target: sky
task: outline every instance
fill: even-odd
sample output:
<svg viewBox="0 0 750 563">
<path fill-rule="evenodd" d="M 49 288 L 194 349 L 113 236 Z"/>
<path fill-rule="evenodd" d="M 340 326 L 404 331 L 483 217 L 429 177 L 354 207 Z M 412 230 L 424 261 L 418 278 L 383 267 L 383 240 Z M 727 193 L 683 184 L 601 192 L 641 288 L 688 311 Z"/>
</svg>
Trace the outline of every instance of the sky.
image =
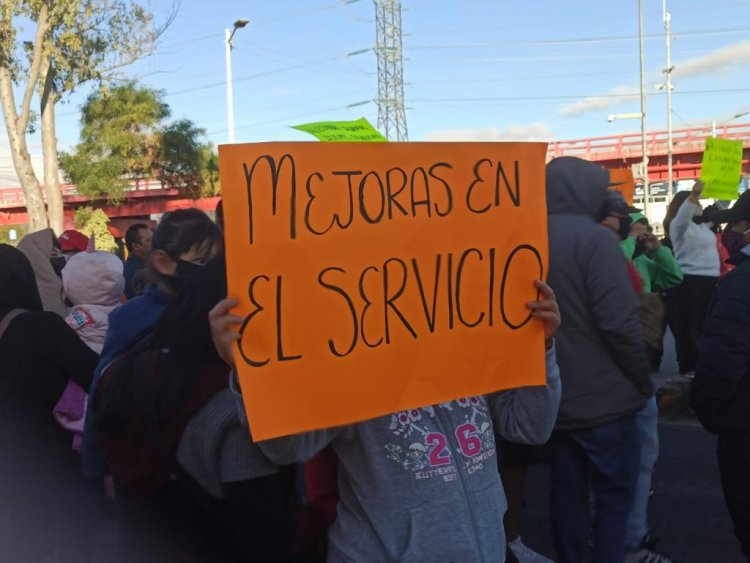
<svg viewBox="0 0 750 563">
<path fill-rule="evenodd" d="M 606 121 L 609 113 L 639 112 L 638 1 L 585 0 L 513 2 L 506 0 L 402 0 L 403 65 L 408 140 L 564 140 L 640 131 L 639 120 Z M 217 145 L 227 141 L 227 120 L 224 30 L 238 19 L 250 19 L 250 25 L 236 32 L 232 54 L 236 141 L 241 142 L 309 140 L 309 136 L 289 126 L 321 120 L 347 120 L 365 117 L 377 126 L 377 60 L 375 52 L 375 12 L 372 0 L 181 0 L 174 20 L 161 39 L 156 53 L 126 69 L 126 75 L 163 92 L 174 119 L 189 118 L 206 131 L 206 139 Z M 677 129 L 724 122 L 750 108 L 750 43 L 745 24 L 750 18 L 750 3 L 746 0 L 667 0 L 672 23 L 673 128 Z M 653 87 L 665 79 L 666 53 L 661 0 L 643 0 L 648 130 L 666 129 L 666 95 Z M 80 107 L 92 86 L 84 86 L 56 109 L 60 150 L 69 150 L 78 142 Z M 0 136 L 0 187 L 15 186 L 5 133 Z M 150 6 L 159 22 L 169 16 L 170 0 L 151 0 Z M 30 137 L 30 150 L 36 162 L 42 161 L 38 136 Z M 749 115 L 734 122 L 750 122 Z"/>
</svg>

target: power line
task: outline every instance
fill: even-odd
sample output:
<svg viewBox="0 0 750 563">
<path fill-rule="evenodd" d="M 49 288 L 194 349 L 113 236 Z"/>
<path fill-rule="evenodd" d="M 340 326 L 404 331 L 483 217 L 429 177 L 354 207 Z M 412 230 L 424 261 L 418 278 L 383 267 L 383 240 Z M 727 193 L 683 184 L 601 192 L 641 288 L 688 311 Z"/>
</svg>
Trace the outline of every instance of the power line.
<svg viewBox="0 0 750 563">
<path fill-rule="evenodd" d="M 518 41 L 510 40 L 491 42 L 467 44 L 442 44 L 414 45 L 406 47 L 407 50 L 464 49 L 502 47 L 520 45 L 570 45 L 615 42 L 638 40 L 638 35 L 624 35 L 620 36 L 608 36 L 581 38 L 563 39 L 524 40 Z M 747 34 L 747 28 L 732 28 L 726 29 L 682 32 L 674 35 L 678 37 L 688 37 L 711 36 L 733 34 Z M 662 34 L 649 34 L 644 38 L 662 38 Z"/>
<path fill-rule="evenodd" d="M 410 103 L 431 103 L 454 102 L 485 102 L 535 100 L 544 101 L 568 100 L 573 99 L 606 98 L 636 98 L 641 95 L 637 93 L 609 94 L 577 95 L 534 96 L 481 97 L 427 98 L 412 99 Z M 750 88 L 737 88 L 733 89 L 696 90 L 688 91 L 675 91 L 674 95 L 697 95 L 723 93 L 737 93 L 750 91 Z M 656 93 L 649 93 L 648 96 L 651 97 L 661 95 Z"/>
</svg>

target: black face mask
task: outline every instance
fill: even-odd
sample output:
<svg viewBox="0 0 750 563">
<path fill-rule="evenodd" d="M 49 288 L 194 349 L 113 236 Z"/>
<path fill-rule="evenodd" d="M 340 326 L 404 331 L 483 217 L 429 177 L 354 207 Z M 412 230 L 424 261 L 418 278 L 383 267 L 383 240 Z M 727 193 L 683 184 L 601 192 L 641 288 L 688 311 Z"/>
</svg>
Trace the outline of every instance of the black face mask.
<svg viewBox="0 0 750 563">
<path fill-rule="evenodd" d="M 57 256 L 50 258 L 50 262 L 55 273 L 62 279 L 62 271 L 66 264 L 66 256 Z"/>
<path fill-rule="evenodd" d="M 744 237 L 743 233 L 736 232 L 732 229 L 728 227 L 722 235 L 722 241 L 730 256 L 732 256 L 740 252 L 745 245 Z"/>
<path fill-rule="evenodd" d="M 621 240 L 625 240 L 629 236 L 631 229 L 632 221 L 630 217 L 618 217 L 619 224 L 618 227 L 618 235 Z"/>
<path fill-rule="evenodd" d="M 201 274 L 204 270 L 204 266 L 199 264 L 194 263 L 183 260 L 178 260 L 175 276 L 172 280 L 172 286 L 177 290 L 190 282 Z"/>
</svg>

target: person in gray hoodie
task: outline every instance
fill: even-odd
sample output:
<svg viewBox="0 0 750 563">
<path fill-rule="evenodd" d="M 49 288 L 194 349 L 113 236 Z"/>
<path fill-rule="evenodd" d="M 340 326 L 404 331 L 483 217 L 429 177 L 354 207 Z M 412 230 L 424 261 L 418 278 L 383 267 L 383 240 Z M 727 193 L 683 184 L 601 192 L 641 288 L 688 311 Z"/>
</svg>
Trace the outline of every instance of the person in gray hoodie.
<svg viewBox="0 0 750 563">
<path fill-rule="evenodd" d="M 556 339 L 562 386 L 562 395 L 558 418 L 550 444 L 552 489 L 551 508 L 554 541 L 559 562 L 581 562 L 588 532 L 584 525 L 589 490 L 593 493 L 594 503 L 592 560 L 619 563 L 624 559 L 626 523 L 632 505 L 639 464 L 639 443 L 635 414 L 653 394 L 644 340 L 638 318 L 638 300 L 632 287 L 618 242 L 609 230 L 599 224 L 606 209 L 609 173 L 598 165 L 575 157 L 561 157 L 548 163 L 546 181 L 550 251 L 549 284 L 555 290 L 564 322 Z"/>
<path fill-rule="evenodd" d="M 475 396 L 400 412 L 355 424 L 259 442 L 260 449 L 273 463 L 286 464 L 304 462 L 330 444 L 339 459 L 339 502 L 336 520 L 329 531 L 328 562 L 451 561 L 464 563 L 504 561 L 506 549 L 502 518 L 507 506 L 496 464 L 495 432 L 516 442 L 538 444 L 546 443 L 556 418 L 560 394 L 560 382 L 552 340 L 559 324 L 559 314 L 554 295 L 546 284 L 537 282 L 545 299 L 529 304 L 536 318 L 545 323 L 548 348 L 546 358 L 547 386 L 520 388 L 484 396 Z M 241 319 L 228 313 L 237 302 L 228 298 L 219 303 L 210 314 L 215 345 L 226 362 L 232 364 L 232 343 L 238 337 L 232 327 Z M 244 410 L 240 400 L 238 406 L 244 418 Z"/>
</svg>

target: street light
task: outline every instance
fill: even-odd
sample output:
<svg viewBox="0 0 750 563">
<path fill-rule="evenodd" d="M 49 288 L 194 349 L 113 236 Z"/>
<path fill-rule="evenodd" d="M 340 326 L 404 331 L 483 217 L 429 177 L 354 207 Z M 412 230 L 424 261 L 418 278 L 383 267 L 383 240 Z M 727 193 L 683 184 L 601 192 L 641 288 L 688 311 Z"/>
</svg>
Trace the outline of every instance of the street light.
<svg viewBox="0 0 750 563">
<path fill-rule="evenodd" d="M 666 43 L 666 67 L 663 72 L 666 76 L 666 84 L 656 86 L 659 89 L 666 89 L 667 107 L 667 133 L 668 151 L 667 155 L 668 173 L 668 191 L 667 196 L 670 201 L 673 194 L 673 147 L 672 124 L 672 94 L 673 86 L 671 81 L 671 77 L 674 67 L 671 62 L 671 14 L 667 11 L 666 0 L 663 0 L 663 20 L 665 29 Z"/>
<path fill-rule="evenodd" d="M 641 112 L 632 112 L 630 113 L 623 113 L 609 114 L 607 118 L 608 122 L 613 122 L 617 120 L 638 119 L 642 119 L 643 115 Z M 647 159 L 645 156 L 641 164 L 640 175 L 644 181 L 644 187 L 648 189 L 647 168 Z M 648 209 L 646 201 L 647 197 L 646 192 L 644 192 L 644 213 Z"/>
<path fill-rule="evenodd" d="M 225 29 L 225 42 L 226 64 L 227 90 L 227 111 L 228 133 L 228 142 L 233 143 L 235 139 L 234 130 L 234 114 L 233 101 L 232 76 L 231 51 L 233 47 L 232 43 L 232 39 L 237 30 L 243 28 L 248 25 L 249 21 L 244 19 L 239 19 L 234 22 L 232 30 Z"/>
<path fill-rule="evenodd" d="M 746 111 L 744 112 L 740 112 L 718 124 L 720 126 L 725 124 L 731 121 L 745 116 L 746 115 L 750 114 L 750 111 Z M 716 137 L 716 130 L 717 124 L 715 120 L 712 120 L 712 137 Z"/>
<path fill-rule="evenodd" d="M 644 62 L 644 35 L 643 12 L 643 0 L 638 0 L 639 26 L 639 38 L 640 80 L 640 109 L 641 131 L 642 156 L 644 201 L 644 213 L 650 221 L 650 195 L 648 173 L 648 161 L 646 135 L 646 104 L 645 85 Z"/>
<path fill-rule="evenodd" d="M 639 111 L 634 113 L 625 113 L 609 114 L 607 119 L 610 123 L 616 120 L 629 119 L 640 119 L 642 115 Z"/>
</svg>

